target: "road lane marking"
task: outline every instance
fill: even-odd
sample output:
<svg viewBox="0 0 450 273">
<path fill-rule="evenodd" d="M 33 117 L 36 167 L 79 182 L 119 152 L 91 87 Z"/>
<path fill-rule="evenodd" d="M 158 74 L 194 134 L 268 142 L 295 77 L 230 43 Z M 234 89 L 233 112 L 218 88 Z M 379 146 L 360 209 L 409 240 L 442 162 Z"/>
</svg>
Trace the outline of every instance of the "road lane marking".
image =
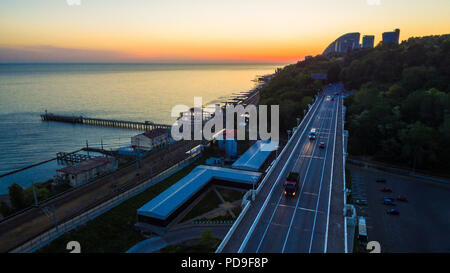
<svg viewBox="0 0 450 273">
<path fill-rule="evenodd" d="M 302 207 L 299 207 L 296 209 L 301 210 L 302 210 L 310 212 L 317 212 L 316 210 L 312 209 L 310 209 Z M 323 213 L 324 212 L 320 211 L 318 212 Z"/>
<path fill-rule="evenodd" d="M 303 155 L 299 157 L 302 158 L 306 158 L 319 159 L 323 160 L 325 158 L 323 157 L 315 156 L 307 155 Z"/>
<path fill-rule="evenodd" d="M 314 234 L 317 218 L 317 212 L 320 200 L 321 192 L 323 181 L 324 174 L 326 163 L 326 161 L 328 150 L 330 139 L 331 138 L 328 138 L 327 143 L 327 145 L 325 153 L 325 159 L 322 167 L 322 171 L 319 188 L 318 193 L 318 197 L 316 203 L 316 210 L 313 222 L 312 232 L 311 233 L 310 240 L 309 253 L 311 253 L 314 236 Z M 335 113 L 335 108 L 333 104 L 333 116 Z M 335 155 L 333 149 L 332 160 L 333 160 Z M 331 130 L 332 124 L 332 123 L 331 121 L 330 128 Z M 337 107 L 336 112 L 338 109 Z"/>
<path fill-rule="evenodd" d="M 315 193 L 309 192 L 304 192 L 303 194 L 316 196 L 319 194 Z"/>
</svg>

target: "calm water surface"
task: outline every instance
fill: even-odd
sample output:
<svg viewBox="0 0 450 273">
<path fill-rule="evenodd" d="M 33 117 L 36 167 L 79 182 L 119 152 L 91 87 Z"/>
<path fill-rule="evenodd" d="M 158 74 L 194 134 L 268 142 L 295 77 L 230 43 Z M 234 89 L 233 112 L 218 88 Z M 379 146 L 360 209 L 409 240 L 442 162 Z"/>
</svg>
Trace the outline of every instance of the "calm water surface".
<svg viewBox="0 0 450 273">
<path fill-rule="evenodd" d="M 279 65 L 183 65 L 173 64 L 169 65 L 147 64 L 0 64 L 0 175 L 35 163 L 55 157 L 56 153 L 62 151 L 71 151 L 84 147 L 87 139 L 89 146 L 99 147 L 102 140 L 105 148 L 114 148 L 130 145 L 130 138 L 139 131 L 49 122 L 42 122 L 39 115 L 46 110 L 58 114 L 80 115 L 101 118 L 143 121 L 148 120 L 159 123 L 171 123 L 176 119 L 170 116 L 171 108 L 178 104 L 193 105 L 193 96 L 202 96 L 204 104 L 222 102 L 233 94 L 251 89 L 256 84 L 252 81 L 258 75 L 273 73 Z M 49 165 L 45 172 L 37 168 L 23 175 L 0 178 L 0 195 L 13 181 L 23 185 L 28 185 L 34 180 L 41 181 L 53 175 L 53 170 L 57 167 Z"/>
</svg>

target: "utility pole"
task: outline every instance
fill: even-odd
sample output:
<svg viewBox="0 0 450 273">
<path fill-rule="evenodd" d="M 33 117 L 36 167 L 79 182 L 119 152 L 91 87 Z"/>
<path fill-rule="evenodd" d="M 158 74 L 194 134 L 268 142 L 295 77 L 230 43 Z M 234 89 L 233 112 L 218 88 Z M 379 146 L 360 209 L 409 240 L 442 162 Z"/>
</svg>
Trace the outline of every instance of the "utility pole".
<svg viewBox="0 0 450 273">
<path fill-rule="evenodd" d="M 137 137 L 137 141 L 136 154 L 136 176 L 139 176 L 140 162 L 140 141 L 139 137 Z"/>
<path fill-rule="evenodd" d="M 58 222 L 56 216 L 55 206 L 56 205 L 52 204 L 52 210 L 55 226 L 57 232 L 58 230 Z"/>
<path fill-rule="evenodd" d="M 152 166 L 152 162 L 150 162 L 150 178 L 154 177 L 153 176 Z"/>
<path fill-rule="evenodd" d="M 35 185 L 33 181 L 32 185 L 33 195 L 34 197 L 35 205 L 37 208 L 38 204 L 37 195 L 36 196 Z"/>
<path fill-rule="evenodd" d="M 101 137 L 101 148 L 103 151 L 103 139 Z"/>
</svg>

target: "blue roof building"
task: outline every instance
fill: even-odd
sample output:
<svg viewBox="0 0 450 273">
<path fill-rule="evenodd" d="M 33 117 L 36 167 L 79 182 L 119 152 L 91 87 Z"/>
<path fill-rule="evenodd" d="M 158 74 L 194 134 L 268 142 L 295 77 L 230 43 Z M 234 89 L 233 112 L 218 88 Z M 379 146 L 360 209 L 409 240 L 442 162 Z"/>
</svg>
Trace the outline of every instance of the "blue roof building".
<svg viewBox="0 0 450 273">
<path fill-rule="evenodd" d="M 138 224 L 149 224 L 163 227 L 166 226 L 196 198 L 212 183 L 219 185 L 223 185 L 248 189 L 252 188 L 259 180 L 261 173 L 248 171 L 236 170 L 228 168 L 201 165 L 197 167 L 186 176 L 156 197 L 137 210 L 138 218 Z"/>
<path fill-rule="evenodd" d="M 278 144 L 279 143 L 269 140 L 259 140 L 254 144 L 237 160 L 232 164 L 232 168 L 247 170 L 254 171 L 258 171 L 271 153 L 271 152 L 275 150 Z"/>
</svg>

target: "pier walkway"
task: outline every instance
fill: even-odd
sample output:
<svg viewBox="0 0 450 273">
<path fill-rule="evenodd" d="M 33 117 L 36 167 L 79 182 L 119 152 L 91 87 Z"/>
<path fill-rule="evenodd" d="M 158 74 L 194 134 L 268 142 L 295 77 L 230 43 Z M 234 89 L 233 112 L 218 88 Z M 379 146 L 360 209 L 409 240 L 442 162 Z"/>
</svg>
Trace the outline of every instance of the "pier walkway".
<svg viewBox="0 0 450 273">
<path fill-rule="evenodd" d="M 97 126 L 112 127 L 148 131 L 159 128 L 169 129 L 172 125 L 163 124 L 159 124 L 148 121 L 142 122 L 127 121 L 119 120 L 112 120 L 95 118 L 91 118 L 80 116 L 73 116 L 57 115 L 50 113 L 46 113 L 41 115 L 42 121 L 53 121 L 80 124 L 90 125 Z"/>
</svg>

